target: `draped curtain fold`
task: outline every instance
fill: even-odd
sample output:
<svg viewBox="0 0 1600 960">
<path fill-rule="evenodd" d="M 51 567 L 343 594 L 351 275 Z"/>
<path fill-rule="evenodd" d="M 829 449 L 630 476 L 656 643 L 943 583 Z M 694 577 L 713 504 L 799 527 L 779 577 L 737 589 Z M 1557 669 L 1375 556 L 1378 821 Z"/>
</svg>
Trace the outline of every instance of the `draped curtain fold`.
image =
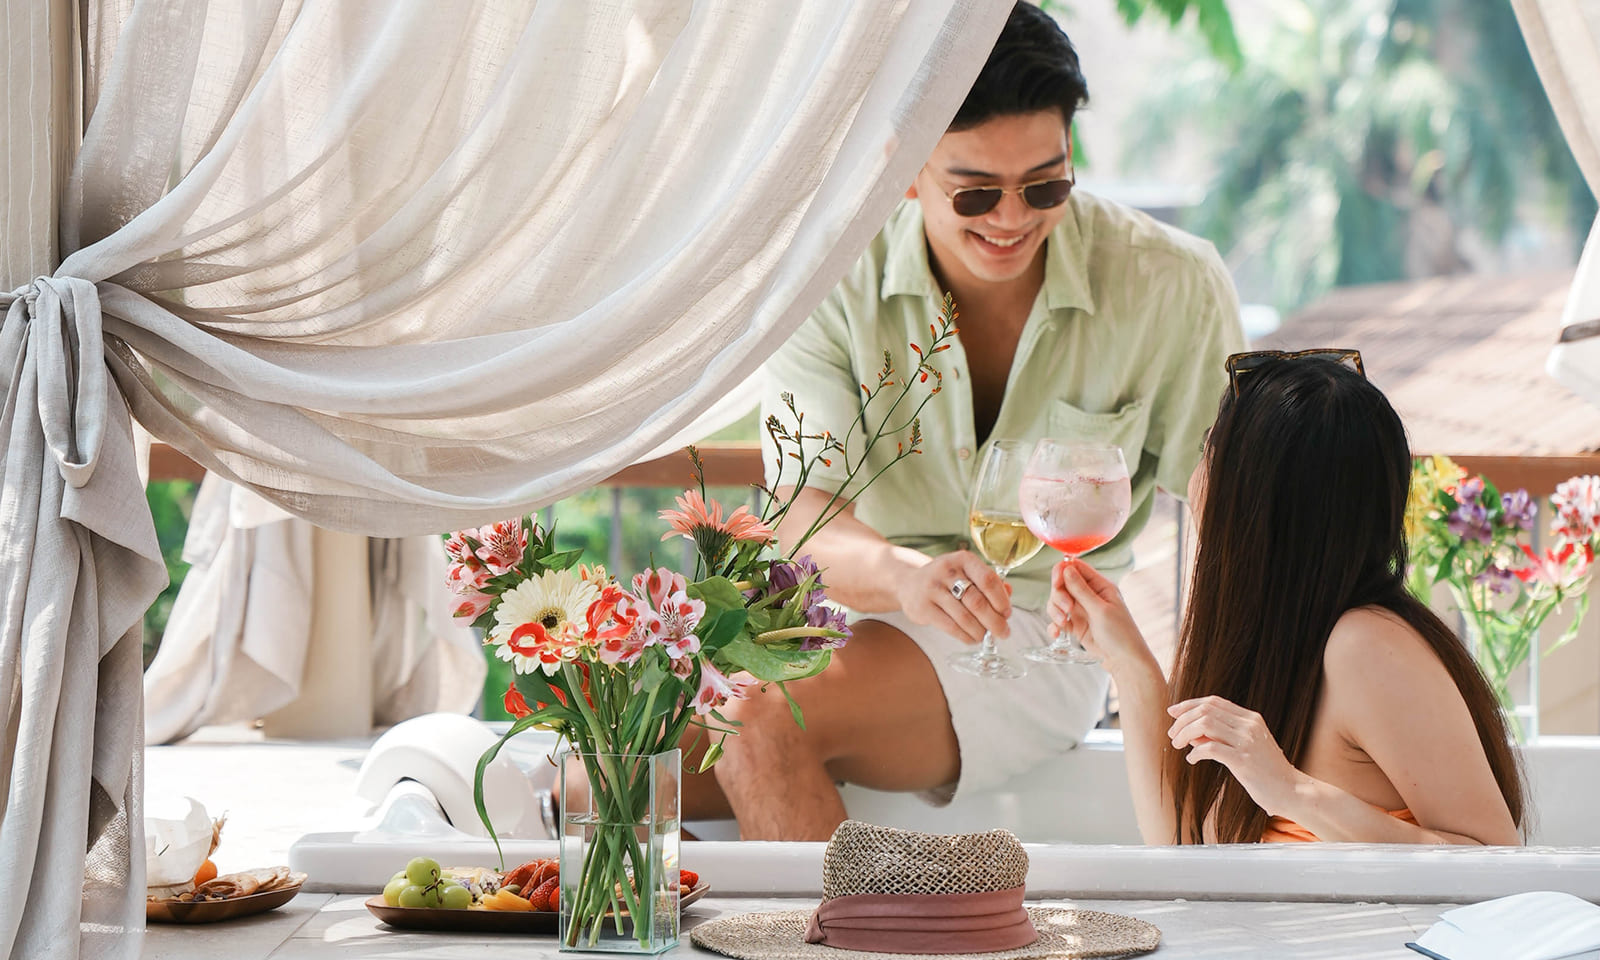
<svg viewBox="0 0 1600 960">
<path fill-rule="evenodd" d="M 139 618 L 166 579 L 135 467 L 129 417 L 222 476 L 319 525 L 375 536 L 433 533 L 532 509 L 590 485 L 670 438 L 742 380 L 798 325 L 871 238 L 959 105 L 1011 6 L 1011 0 L 810 0 L 795 4 L 674 0 L 269 0 L 248 4 L 185 0 L 5 0 L 3 134 L 8 232 L 0 279 L 3 473 L 0 514 L 4 617 L 0 625 L 0 866 L 28 892 L 0 899 L 0 948 L 19 958 L 138 955 L 144 860 L 139 812 Z M 74 151 L 43 128 L 74 130 L 81 109 L 83 136 L 67 181 L 47 175 Z M 14 234 L 13 196 L 59 219 Z M 62 56 L 72 69 L 71 97 L 60 98 Z"/>
<path fill-rule="evenodd" d="M 1571 150 L 1592 192 L 1600 197 L 1600 0 L 1511 0 L 1534 63 Z M 1561 335 L 1548 361 L 1548 372 L 1590 402 L 1600 406 L 1600 220 L 1596 221 L 1586 242 L 1563 316 Z"/>
</svg>

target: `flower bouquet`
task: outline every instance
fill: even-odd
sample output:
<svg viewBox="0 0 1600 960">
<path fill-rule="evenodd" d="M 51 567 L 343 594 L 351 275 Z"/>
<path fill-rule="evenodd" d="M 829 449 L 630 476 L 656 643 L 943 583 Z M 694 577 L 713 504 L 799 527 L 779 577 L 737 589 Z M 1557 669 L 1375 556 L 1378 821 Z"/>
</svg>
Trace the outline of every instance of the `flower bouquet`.
<svg viewBox="0 0 1600 960">
<path fill-rule="evenodd" d="M 928 345 L 912 344 L 914 370 L 899 381 L 889 353 L 873 387 L 863 384 L 863 411 L 842 437 L 809 429 L 790 395 L 784 397 L 793 425 L 770 416 L 765 427 L 779 448 L 776 476 L 758 515 L 743 505 L 729 512 L 706 495 L 701 458 L 689 448 L 696 484 L 677 498 L 678 509 L 660 513 L 668 528 L 663 540 L 681 536 L 693 541 L 697 560 L 693 572 L 656 567 L 621 582 L 600 566 L 581 564 L 580 551 L 561 551 L 531 516 L 450 535 L 448 583 L 458 598 L 455 613 L 485 631 L 487 645 L 516 671 L 503 703 L 515 719 L 507 733 L 478 761 L 476 808 L 491 836 L 496 835 L 483 802 L 483 773 L 506 740 L 532 727 L 557 731 L 588 777 L 583 811 L 564 808 L 559 906 L 562 949 L 662 951 L 677 941 L 677 750 L 707 740 L 698 772 L 710 769 L 739 725 L 719 709 L 758 686 L 774 684 L 787 696 L 786 683 L 819 674 L 850 635 L 843 612 L 827 603 L 821 570 L 800 551 L 808 539 L 890 466 L 920 451 L 919 411 L 939 390 L 941 374 L 929 361 L 955 334 L 953 303 L 947 298 Z M 842 457 L 847 474 L 814 524 L 781 551 L 774 533 L 794 499 L 777 495 L 779 487 L 803 488 L 817 462 L 829 466 Z M 871 450 L 888 439 L 897 444 L 895 454 L 873 473 L 865 469 Z M 868 428 L 866 408 L 888 404 L 877 428 Z M 794 721 L 804 722 L 792 696 Z M 563 781 L 576 763 L 563 765 Z"/>
<path fill-rule="evenodd" d="M 1530 543 L 1540 505 L 1523 489 L 1502 493 L 1483 476 L 1470 476 L 1446 456 L 1416 459 L 1405 522 L 1410 561 L 1407 586 L 1418 599 L 1428 603 L 1434 584 L 1446 583 L 1464 618 L 1475 655 L 1520 736 L 1529 735 L 1536 726 L 1536 703 L 1519 712 L 1509 689 L 1510 676 L 1533 652 L 1540 629 L 1550 615 L 1571 600 L 1576 605 L 1571 623 L 1541 657 L 1574 638 L 1588 606 L 1587 592 L 1596 545 L 1600 545 L 1600 476 L 1580 476 L 1560 483 L 1551 499 L 1550 545 L 1539 551 Z"/>
</svg>

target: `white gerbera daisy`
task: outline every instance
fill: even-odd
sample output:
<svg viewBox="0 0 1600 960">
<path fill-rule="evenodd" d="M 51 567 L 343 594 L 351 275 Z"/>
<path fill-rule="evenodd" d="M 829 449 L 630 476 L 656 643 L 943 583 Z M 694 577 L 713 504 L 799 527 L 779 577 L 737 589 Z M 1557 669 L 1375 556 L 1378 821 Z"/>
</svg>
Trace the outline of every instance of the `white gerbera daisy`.
<svg viewBox="0 0 1600 960">
<path fill-rule="evenodd" d="M 598 586 L 571 571 L 548 571 L 524 581 L 502 595 L 488 642 L 496 647 L 495 653 L 501 659 L 512 663 L 517 673 L 532 673 L 536 668 L 553 675 L 563 661 L 572 659 L 577 639 L 585 625 L 588 608 L 601 595 Z"/>
</svg>

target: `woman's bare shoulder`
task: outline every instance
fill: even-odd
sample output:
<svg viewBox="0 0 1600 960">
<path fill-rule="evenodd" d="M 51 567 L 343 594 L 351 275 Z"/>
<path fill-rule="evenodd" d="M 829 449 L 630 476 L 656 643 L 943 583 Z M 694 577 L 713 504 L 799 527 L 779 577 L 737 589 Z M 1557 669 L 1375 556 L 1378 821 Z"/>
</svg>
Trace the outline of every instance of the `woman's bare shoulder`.
<svg viewBox="0 0 1600 960">
<path fill-rule="evenodd" d="M 1454 684 L 1439 657 L 1420 632 L 1394 612 L 1381 607 L 1363 607 L 1348 611 L 1339 619 L 1329 637 L 1323 656 L 1324 681 L 1329 691 L 1358 702 L 1401 694 L 1412 698 L 1459 697 Z"/>
</svg>

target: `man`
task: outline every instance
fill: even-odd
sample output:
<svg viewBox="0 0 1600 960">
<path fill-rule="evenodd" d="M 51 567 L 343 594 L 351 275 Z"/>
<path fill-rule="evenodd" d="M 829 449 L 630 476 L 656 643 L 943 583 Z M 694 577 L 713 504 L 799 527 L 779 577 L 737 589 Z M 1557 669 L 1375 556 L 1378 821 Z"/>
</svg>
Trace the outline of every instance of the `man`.
<svg viewBox="0 0 1600 960">
<path fill-rule="evenodd" d="M 1109 681 L 1098 667 L 1034 664 L 1020 681 L 981 679 L 951 669 L 948 658 L 992 629 L 1008 655 L 1047 642 L 1043 615 L 1052 551 L 1013 572 L 1014 596 L 967 543 L 967 502 L 986 439 L 1050 436 L 1118 443 L 1132 475 L 1133 509 L 1122 534 L 1087 559 L 1114 577 L 1131 567 L 1131 542 L 1149 517 L 1155 488 L 1184 492 L 1226 381 L 1224 358 L 1242 346 L 1237 301 L 1228 274 L 1211 246 L 1128 209 L 1072 189 L 1071 118 L 1088 97 L 1075 52 L 1055 21 L 1028 3 L 1018 3 L 972 91 L 888 224 L 846 278 L 770 363 L 766 412 L 787 416 L 778 395 L 789 391 L 811 430 L 842 435 L 861 410 L 860 382 L 872 383 L 887 349 L 904 371 L 916 365 L 907 342 L 926 343 L 944 292 L 952 293 L 960 315 L 958 345 L 938 355 L 945 389 L 922 410 L 923 452 L 894 466 L 804 548 L 822 566 L 830 597 L 859 614 L 852 639 L 822 675 L 788 685 L 806 720 L 796 726 L 782 692 L 773 687 L 727 709 L 743 726 L 710 775 L 685 777 L 685 819 L 735 815 L 746 839 L 825 840 L 846 815 L 835 783 L 923 793 L 933 802 L 994 787 L 1074 746 L 1099 718 Z M 843 477 L 843 457 L 818 465 L 778 532 L 789 543 L 810 525 Z"/>
</svg>

